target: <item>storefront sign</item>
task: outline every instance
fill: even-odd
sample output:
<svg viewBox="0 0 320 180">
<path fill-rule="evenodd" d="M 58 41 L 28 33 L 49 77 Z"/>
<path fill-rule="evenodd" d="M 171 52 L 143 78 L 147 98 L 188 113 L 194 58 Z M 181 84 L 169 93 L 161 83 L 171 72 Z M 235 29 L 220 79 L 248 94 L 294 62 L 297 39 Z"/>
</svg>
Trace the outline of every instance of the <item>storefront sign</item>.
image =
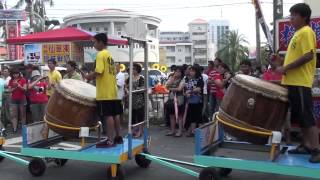
<svg viewBox="0 0 320 180">
<path fill-rule="evenodd" d="M 47 43 L 42 45 L 42 54 L 43 62 L 46 63 L 47 63 L 49 59 L 54 59 L 56 60 L 58 64 L 63 64 L 66 62 L 71 60 L 71 43 Z"/>
<path fill-rule="evenodd" d="M 40 44 L 28 44 L 24 45 L 24 54 L 25 64 L 28 64 L 39 65 L 43 64 L 42 59 L 42 45 Z"/>
</svg>

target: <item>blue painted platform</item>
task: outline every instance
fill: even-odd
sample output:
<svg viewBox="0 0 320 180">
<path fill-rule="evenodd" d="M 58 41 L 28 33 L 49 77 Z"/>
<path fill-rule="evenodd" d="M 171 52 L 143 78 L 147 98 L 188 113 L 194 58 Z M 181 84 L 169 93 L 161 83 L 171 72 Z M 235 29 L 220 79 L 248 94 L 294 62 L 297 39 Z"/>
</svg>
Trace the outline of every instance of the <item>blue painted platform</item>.
<svg viewBox="0 0 320 180">
<path fill-rule="evenodd" d="M 98 148 L 94 145 L 89 146 L 85 148 L 78 150 L 62 150 L 42 148 L 35 148 L 29 147 L 21 149 L 21 154 L 26 156 L 37 157 L 59 158 L 63 159 L 76 160 L 88 161 L 105 163 L 112 164 L 120 164 L 128 160 L 128 139 L 125 138 L 123 144 L 120 144 L 115 147 L 107 148 Z M 137 139 L 132 139 L 132 155 L 134 155 L 142 152 L 143 148 L 143 140 Z"/>
<path fill-rule="evenodd" d="M 285 153 L 278 158 L 276 162 L 281 165 L 293 166 L 300 167 L 310 168 L 314 169 L 318 169 L 319 171 L 319 178 L 320 176 L 320 163 L 311 163 L 308 161 L 310 157 L 310 155 L 301 155 L 291 154 Z M 292 149 L 296 147 L 291 147 L 287 150 Z"/>
<path fill-rule="evenodd" d="M 110 155 L 119 155 L 119 156 L 123 154 L 128 152 L 128 140 L 126 137 L 123 144 L 118 144 L 117 146 L 108 148 L 96 148 L 95 145 L 92 146 L 88 148 L 78 150 L 81 152 L 93 154 Z M 142 145 L 143 145 L 143 140 L 137 139 L 132 139 L 132 149 L 134 149 Z"/>
<path fill-rule="evenodd" d="M 242 158 L 220 157 L 216 156 L 196 155 L 194 157 L 194 162 L 197 164 L 209 167 L 213 167 L 228 168 L 240 170 L 251 171 L 255 172 L 270 173 L 284 175 L 303 177 L 311 178 L 320 179 L 320 163 L 315 164 L 309 162 L 310 155 L 295 155 L 286 153 L 285 154 L 281 154 L 275 162 L 271 162 L 270 160 L 249 160 L 245 158 L 247 157 Z M 289 149 L 296 148 L 294 147 L 289 147 Z"/>
</svg>

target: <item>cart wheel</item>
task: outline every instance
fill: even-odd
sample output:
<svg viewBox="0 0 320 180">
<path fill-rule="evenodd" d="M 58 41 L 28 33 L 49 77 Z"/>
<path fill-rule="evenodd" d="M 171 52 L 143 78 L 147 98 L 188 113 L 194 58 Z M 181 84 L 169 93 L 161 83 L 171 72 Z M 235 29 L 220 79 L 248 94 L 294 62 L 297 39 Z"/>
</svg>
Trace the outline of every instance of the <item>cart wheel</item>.
<svg viewBox="0 0 320 180">
<path fill-rule="evenodd" d="M 206 167 L 208 168 L 204 168 L 203 171 L 202 169 L 199 175 L 199 180 L 219 180 L 219 175 L 216 170 L 215 168 L 211 167 Z"/>
<path fill-rule="evenodd" d="M 223 177 L 227 177 L 232 171 L 232 169 L 230 168 L 220 168 L 219 171 L 219 175 Z"/>
<path fill-rule="evenodd" d="M 2 156 L 0 156 L 0 161 L 1 163 L 4 159 L 4 157 Z M 3 151 L 5 150 L 1 144 L 0 146 L 0 150 Z"/>
<path fill-rule="evenodd" d="M 44 161 L 40 158 L 35 158 L 31 160 L 28 167 L 30 173 L 34 176 L 39 176 L 43 175 L 46 169 L 46 165 Z"/>
<path fill-rule="evenodd" d="M 67 163 L 68 159 L 61 159 L 57 158 L 53 160 L 55 161 L 54 162 L 57 166 L 61 167 L 65 165 Z"/>
<path fill-rule="evenodd" d="M 135 156 L 135 160 L 138 166 L 142 168 L 148 168 L 150 166 L 151 162 L 151 160 L 147 159 L 144 155 L 138 154 Z M 147 151 L 144 151 L 143 153 L 147 154 L 151 154 Z"/>
<path fill-rule="evenodd" d="M 111 168 L 111 166 L 108 167 L 107 172 L 107 176 L 108 180 L 124 180 L 124 173 L 120 165 L 117 165 L 117 170 L 116 177 L 112 177 Z"/>
</svg>

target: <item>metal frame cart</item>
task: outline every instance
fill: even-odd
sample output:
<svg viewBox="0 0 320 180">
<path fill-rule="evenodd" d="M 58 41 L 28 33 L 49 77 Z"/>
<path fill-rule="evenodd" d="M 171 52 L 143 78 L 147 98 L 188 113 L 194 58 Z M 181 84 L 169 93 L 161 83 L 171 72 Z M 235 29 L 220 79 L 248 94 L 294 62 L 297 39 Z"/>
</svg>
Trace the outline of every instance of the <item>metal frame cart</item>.
<svg viewBox="0 0 320 180">
<path fill-rule="evenodd" d="M 128 134 L 124 139 L 124 143 L 110 148 L 96 148 L 96 142 L 99 140 L 100 136 L 92 138 L 88 136 L 89 134 L 88 129 L 100 129 L 99 126 L 90 128 L 76 127 L 58 127 L 61 128 L 81 131 L 80 132 L 81 143 L 81 148 L 74 150 L 68 150 L 57 147 L 53 147 L 52 145 L 62 141 L 64 138 L 52 132 L 48 139 L 41 138 L 40 132 L 44 122 L 37 123 L 25 126 L 24 125 L 22 134 L 23 144 L 20 153 L 5 151 L 1 148 L 0 153 L 0 158 L 6 158 L 14 161 L 22 165 L 28 166 L 29 172 L 35 176 L 41 176 L 45 172 L 46 166 L 46 162 L 55 162 L 57 165 L 62 166 L 69 160 L 77 160 L 98 162 L 112 165 L 108 169 L 108 179 L 124 179 L 124 175 L 121 169 L 121 165 L 128 160 L 135 158 L 136 163 L 142 168 L 146 168 L 150 165 L 151 161 L 147 159 L 141 153 L 149 154 L 148 149 L 149 143 L 148 126 L 149 128 L 148 111 L 148 106 L 146 106 L 144 122 L 132 125 L 132 92 L 133 94 L 132 85 L 132 78 L 130 78 L 129 97 L 129 111 Z M 148 77 L 148 42 L 145 40 L 137 40 L 130 37 L 125 37 L 128 41 L 129 46 L 130 70 L 130 77 L 132 77 L 133 59 L 133 47 L 134 43 L 138 43 L 144 45 L 145 63 L 145 77 Z M 144 126 L 143 135 L 143 139 L 133 139 L 132 134 L 132 128 L 137 127 L 138 126 Z M 147 89 L 148 87 L 148 81 L 145 81 L 145 89 L 139 90 L 145 92 L 145 101 L 147 105 L 148 99 Z M 28 161 L 21 157 L 32 158 Z M 0 143 L 4 144 L 1 140 Z"/>
<path fill-rule="evenodd" d="M 216 121 L 210 123 L 196 130 L 196 154 L 194 157 L 194 163 L 207 167 L 200 172 L 199 177 L 200 180 L 211 179 L 219 179 L 220 176 L 226 176 L 230 174 L 233 169 L 276 174 L 320 179 L 320 164 L 313 164 L 308 162 L 309 155 L 296 155 L 288 154 L 287 150 L 294 148 L 293 146 L 284 146 L 280 145 L 281 139 L 281 132 L 264 132 L 247 129 L 231 124 L 225 121 L 216 114 L 215 117 Z M 262 145 L 253 145 L 245 142 L 229 141 L 225 141 L 222 131 L 218 132 L 220 123 L 230 127 L 235 128 L 239 130 L 248 132 L 254 135 L 269 137 L 270 145 L 260 146 Z M 219 154 L 219 149 L 223 149 L 226 151 L 233 150 L 239 153 L 239 151 L 243 151 L 247 152 L 247 156 L 243 157 L 225 157 L 231 153 Z M 258 153 L 265 155 L 262 157 L 258 157 L 253 153 Z M 252 153 L 249 157 L 248 153 Z"/>
</svg>

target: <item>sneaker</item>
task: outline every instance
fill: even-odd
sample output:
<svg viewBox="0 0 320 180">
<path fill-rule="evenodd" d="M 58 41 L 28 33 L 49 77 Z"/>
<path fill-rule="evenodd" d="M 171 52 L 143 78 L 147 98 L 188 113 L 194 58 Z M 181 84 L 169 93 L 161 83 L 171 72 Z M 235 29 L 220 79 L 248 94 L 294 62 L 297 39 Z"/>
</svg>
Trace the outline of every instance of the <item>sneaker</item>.
<svg viewBox="0 0 320 180">
<path fill-rule="evenodd" d="M 310 148 L 309 148 L 304 145 L 301 144 L 294 149 L 288 150 L 288 153 L 291 154 L 310 154 L 311 152 Z"/>
<path fill-rule="evenodd" d="M 116 136 L 114 139 L 114 143 L 117 144 L 123 144 L 124 143 L 123 140 L 122 136 Z"/>
<path fill-rule="evenodd" d="M 96 148 L 108 148 L 113 147 L 117 144 L 115 144 L 111 141 L 113 140 L 108 139 L 104 140 L 96 144 Z"/>
<path fill-rule="evenodd" d="M 311 150 L 311 156 L 309 160 L 310 163 L 320 163 L 320 149 L 313 149 L 315 150 Z"/>
</svg>

